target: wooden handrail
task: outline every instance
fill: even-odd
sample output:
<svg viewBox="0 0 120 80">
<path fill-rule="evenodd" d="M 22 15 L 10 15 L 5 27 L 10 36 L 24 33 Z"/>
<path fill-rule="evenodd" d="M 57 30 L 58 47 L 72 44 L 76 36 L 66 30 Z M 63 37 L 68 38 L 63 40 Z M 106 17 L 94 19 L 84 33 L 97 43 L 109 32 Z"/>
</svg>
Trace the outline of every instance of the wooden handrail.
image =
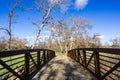
<svg viewBox="0 0 120 80">
<path fill-rule="evenodd" d="M 51 50 L 45 49 L 28 49 L 26 50 L 21 50 L 5 51 L 1 51 L 0 54 L 0 80 L 3 79 L 14 79 L 14 80 L 18 78 L 21 80 L 28 80 L 32 79 L 32 78 L 35 74 L 36 73 L 37 73 L 40 68 L 50 60 L 55 57 L 55 52 Z M 11 55 L 12 59 L 10 60 L 9 58 Z M 12 61 L 12 64 L 8 63 Z M 3 74 L 6 73 L 8 74 Z M 20 68 L 22 69 L 19 69 Z"/>
<path fill-rule="evenodd" d="M 79 63 L 85 68 L 91 72 L 94 76 L 100 80 L 105 80 L 103 79 L 109 80 L 111 79 L 120 80 L 120 49 L 108 48 L 76 48 L 78 49 L 73 49 L 69 51 L 68 52 L 67 56 L 72 58 L 73 59 L 77 62 Z M 93 67 L 90 66 L 92 65 Z M 107 66 L 112 66 L 110 67 Z"/>
</svg>

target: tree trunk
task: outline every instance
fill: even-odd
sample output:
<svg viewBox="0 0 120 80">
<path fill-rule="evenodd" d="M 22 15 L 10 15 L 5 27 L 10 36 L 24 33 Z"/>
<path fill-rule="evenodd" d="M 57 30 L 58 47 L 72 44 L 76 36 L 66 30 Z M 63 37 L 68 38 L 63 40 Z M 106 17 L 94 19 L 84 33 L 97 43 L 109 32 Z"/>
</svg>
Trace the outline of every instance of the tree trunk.
<svg viewBox="0 0 120 80">
<path fill-rule="evenodd" d="M 68 48 L 67 44 L 65 47 L 65 51 L 67 55 Z"/>
<path fill-rule="evenodd" d="M 40 26 L 37 34 L 33 44 L 31 47 L 32 50 L 34 47 L 35 47 L 40 36 L 40 34 L 45 25 L 45 23 L 50 14 L 51 10 L 50 6 L 47 12 L 43 18 L 41 26 Z"/>
<path fill-rule="evenodd" d="M 59 39 L 57 38 L 58 43 L 60 48 L 61 53 L 63 53 L 63 48 Z"/>
</svg>

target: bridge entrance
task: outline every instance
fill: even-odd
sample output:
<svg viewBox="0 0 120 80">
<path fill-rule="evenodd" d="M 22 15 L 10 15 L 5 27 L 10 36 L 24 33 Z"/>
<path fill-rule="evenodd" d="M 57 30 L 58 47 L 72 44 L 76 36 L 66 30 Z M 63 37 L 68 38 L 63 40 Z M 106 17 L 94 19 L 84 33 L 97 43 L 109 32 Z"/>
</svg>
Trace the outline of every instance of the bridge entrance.
<svg viewBox="0 0 120 80">
<path fill-rule="evenodd" d="M 35 76 L 32 80 L 96 80 L 96 79 L 92 74 L 91 75 L 89 71 L 85 70 L 86 69 L 82 67 L 84 66 L 81 66 L 76 62 L 72 59 L 66 56 L 58 56 L 56 57 L 46 64 Z"/>
</svg>

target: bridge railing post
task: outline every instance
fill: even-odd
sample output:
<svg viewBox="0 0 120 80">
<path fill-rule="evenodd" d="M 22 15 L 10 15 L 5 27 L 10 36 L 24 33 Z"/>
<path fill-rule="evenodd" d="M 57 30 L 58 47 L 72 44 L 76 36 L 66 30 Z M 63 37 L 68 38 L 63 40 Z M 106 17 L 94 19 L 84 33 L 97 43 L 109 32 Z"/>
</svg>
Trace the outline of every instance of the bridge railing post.
<svg viewBox="0 0 120 80">
<path fill-rule="evenodd" d="M 28 80 L 29 76 L 29 57 L 30 53 L 25 53 L 25 60 L 24 65 L 25 63 L 24 68 L 24 76 L 25 80 Z"/>
<path fill-rule="evenodd" d="M 39 67 L 41 63 L 40 60 L 40 51 L 38 51 L 37 54 L 37 66 Z"/>
<path fill-rule="evenodd" d="M 86 57 L 86 52 L 87 51 L 83 50 L 83 64 L 85 68 L 87 68 Z"/>
<path fill-rule="evenodd" d="M 47 61 L 51 60 L 49 58 L 49 49 L 47 52 Z"/>
<path fill-rule="evenodd" d="M 101 74 L 100 73 L 100 63 L 99 58 L 100 60 L 99 56 L 99 52 L 95 52 L 94 55 L 94 59 L 95 69 L 95 73 L 98 78 L 100 78 Z"/>
<path fill-rule="evenodd" d="M 77 50 L 77 60 L 79 64 L 80 62 L 80 52 L 81 51 Z"/>
<path fill-rule="evenodd" d="M 76 56 L 76 50 L 74 50 L 74 60 L 77 61 Z"/>
<path fill-rule="evenodd" d="M 46 50 L 44 50 L 43 53 L 44 61 L 44 65 L 46 62 Z"/>
</svg>

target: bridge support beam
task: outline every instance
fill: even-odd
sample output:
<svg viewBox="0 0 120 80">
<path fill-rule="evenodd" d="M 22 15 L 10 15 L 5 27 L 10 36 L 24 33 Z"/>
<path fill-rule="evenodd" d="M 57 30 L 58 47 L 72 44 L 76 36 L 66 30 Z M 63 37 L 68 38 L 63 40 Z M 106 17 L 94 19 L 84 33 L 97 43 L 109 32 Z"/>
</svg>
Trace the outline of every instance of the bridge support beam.
<svg viewBox="0 0 120 80">
<path fill-rule="evenodd" d="M 99 52 L 94 52 L 94 58 L 95 68 L 95 72 L 96 76 L 100 79 L 101 76 L 100 71 L 100 65 L 99 56 Z"/>
</svg>

